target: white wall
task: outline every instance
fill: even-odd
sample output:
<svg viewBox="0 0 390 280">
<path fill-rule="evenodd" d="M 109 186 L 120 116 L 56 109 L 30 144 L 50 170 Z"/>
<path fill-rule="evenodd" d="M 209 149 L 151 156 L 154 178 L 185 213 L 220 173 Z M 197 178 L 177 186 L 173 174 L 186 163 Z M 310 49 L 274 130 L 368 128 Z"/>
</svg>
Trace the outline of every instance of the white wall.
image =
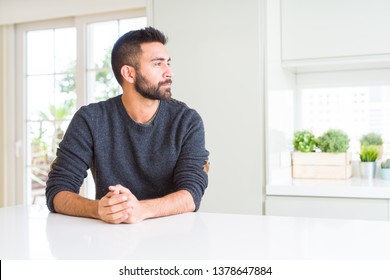
<svg viewBox="0 0 390 280">
<path fill-rule="evenodd" d="M 152 0 L 148 2 L 151 23 L 168 35 L 169 41 L 167 47 L 172 57 L 172 64 L 175 75 L 173 93 L 175 98 L 185 101 L 189 106 L 194 108 L 202 115 L 206 130 L 206 145 L 210 152 L 211 168 L 209 175 L 209 185 L 202 203 L 201 211 L 262 214 L 262 193 L 264 182 L 263 148 L 264 144 L 264 78 L 263 67 L 264 1 L 252 0 L 241 1 L 237 0 Z"/>
<path fill-rule="evenodd" d="M 280 0 L 267 0 L 267 16 L 266 61 L 266 99 L 267 117 L 266 121 L 267 147 L 267 184 L 291 179 L 291 164 L 290 151 L 295 124 L 294 122 L 295 101 L 296 75 L 281 67 L 281 35 L 280 26 L 281 22 L 280 13 Z"/>
<path fill-rule="evenodd" d="M 13 105 L 16 103 L 11 101 L 15 98 L 14 85 L 9 81 L 14 79 L 15 72 L 14 45 L 14 30 L 12 26 L 0 26 L 0 207 L 12 205 L 16 195 L 14 180 L 15 180 L 15 150 L 14 125 L 15 111 Z"/>
<path fill-rule="evenodd" d="M 4 101 L 5 97 L 4 90 L 4 86 L 3 75 L 0 75 L 0 207 L 4 207 L 4 183 L 3 179 L 5 174 L 4 175 L 5 159 L 4 155 L 5 153 L 5 142 L 4 140 L 5 136 L 4 131 L 5 117 L 4 113 L 5 109 Z M 2 62 L 3 60 L 4 49 L 3 42 L 4 42 L 3 37 L 3 30 L 0 26 L 0 73 L 4 73 L 4 66 Z"/>
<path fill-rule="evenodd" d="M 103 13 L 113 11 L 145 7 L 147 0 L 75 0 L 0 0 L 0 25 L 35 21 L 40 20 L 73 16 L 82 15 L 88 15 L 96 13 Z"/>
</svg>

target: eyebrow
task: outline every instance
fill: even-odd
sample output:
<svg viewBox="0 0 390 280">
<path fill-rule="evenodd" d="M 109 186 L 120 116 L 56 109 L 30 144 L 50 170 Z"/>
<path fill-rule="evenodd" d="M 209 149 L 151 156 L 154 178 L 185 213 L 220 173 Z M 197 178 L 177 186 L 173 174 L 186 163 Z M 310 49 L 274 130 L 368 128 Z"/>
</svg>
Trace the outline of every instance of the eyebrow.
<svg viewBox="0 0 390 280">
<path fill-rule="evenodd" d="M 151 62 L 158 61 L 165 61 L 166 59 L 162 57 L 157 57 L 152 59 L 151 58 Z M 167 58 L 169 59 L 166 61 L 170 62 L 171 60 L 171 58 Z"/>
</svg>

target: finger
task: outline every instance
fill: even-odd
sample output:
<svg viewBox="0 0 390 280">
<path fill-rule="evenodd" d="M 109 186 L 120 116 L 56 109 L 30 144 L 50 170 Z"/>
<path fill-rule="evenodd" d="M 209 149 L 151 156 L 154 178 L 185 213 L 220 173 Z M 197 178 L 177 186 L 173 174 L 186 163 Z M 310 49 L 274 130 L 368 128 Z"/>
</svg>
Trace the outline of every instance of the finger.
<svg viewBox="0 0 390 280">
<path fill-rule="evenodd" d="M 109 186 L 109 190 L 113 192 L 118 194 L 121 193 L 131 193 L 129 189 L 122 186 L 123 185 L 118 184 L 114 186 Z"/>
<path fill-rule="evenodd" d="M 105 221 L 109 222 L 110 223 L 116 224 L 121 223 L 127 220 L 128 218 L 128 214 L 125 210 L 125 212 L 121 211 L 123 212 L 119 212 L 108 215 L 105 217 Z"/>
<path fill-rule="evenodd" d="M 120 194 L 120 193 L 119 189 L 114 186 L 109 186 L 109 193 L 112 195 L 116 194 Z"/>
<path fill-rule="evenodd" d="M 128 213 L 133 207 L 127 200 L 126 202 L 124 202 L 117 204 L 106 207 L 104 211 L 109 214 L 113 214 L 117 213 L 124 212 Z"/>
<path fill-rule="evenodd" d="M 110 193 L 107 194 L 107 195 L 103 197 L 100 201 L 101 202 L 101 206 L 106 207 L 111 207 L 111 206 L 119 204 L 124 203 L 129 200 L 129 199 L 128 195 L 117 195 Z"/>
<path fill-rule="evenodd" d="M 132 224 L 140 222 L 144 219 L 136 209 L 133 209 L 131 208 L 128 213 L 128 218 L 127 218 L 122 222 Z"/>
<path fill-rule="evenodd" d="M 119 194 L 121 189 L 120 190 L 121 185 L 118 184 L 116 185 L 109 186 L 109 191 L 116 194 Z"/>
<path fill-rule="evenodd" d="M 130 207 L 127 204 L 127 202 L 122 202 L 122 203 L 114 205 L 108 206 L 102 206 L 102 204 L 99 204 L 99 210 L 98 208 L 99 215 L 101 219 L 110 223 L 117 223 L 122 222 L 127 219 L 128 216 L 130 211 Z"/>
</svg>

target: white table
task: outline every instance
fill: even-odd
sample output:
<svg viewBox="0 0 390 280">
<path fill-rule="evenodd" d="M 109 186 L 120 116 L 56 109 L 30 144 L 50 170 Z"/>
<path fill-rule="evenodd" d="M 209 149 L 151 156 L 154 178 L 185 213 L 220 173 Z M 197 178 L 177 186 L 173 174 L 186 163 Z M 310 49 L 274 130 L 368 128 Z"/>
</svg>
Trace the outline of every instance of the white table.
<svg viewBox="0 0 390 280">
<path fill-rule="evenodd" d="M 382 221 L 366 221 L 301 218 L 209 213 L 192 213 L 144 221 L 138 224 L 130 224 L 111 225 L 98 220 L 73 217 L 57 214 L 49 213 L 45 206 L 15 206 L 17 207 L 0 208 L 0 259 L 88 259 L 92 260 L 105 259 L 126 259 L 149 260 L 154 259 L 169 260 L 252 259 L 282 260 L 291 259 L 338 259 L 361 260 L 374 259 L 390 260 L 390 223 Z"/>
</svg>

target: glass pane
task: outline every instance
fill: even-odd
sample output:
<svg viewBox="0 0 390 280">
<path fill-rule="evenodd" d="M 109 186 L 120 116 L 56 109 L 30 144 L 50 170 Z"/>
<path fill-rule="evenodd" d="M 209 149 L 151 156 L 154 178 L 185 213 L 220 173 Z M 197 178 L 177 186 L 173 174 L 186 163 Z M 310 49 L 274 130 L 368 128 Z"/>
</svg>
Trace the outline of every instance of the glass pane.
<svg viewBox="0 0 390 280">
<path fill-rule="evenodd" d="M 55 112 L 53 115 L 53 119 L 56 120 L 70 119 L 73 114 L 75 113 L 76 109 L 76 102 L 75 79 L 75 73 L 68 73 L 61 75 L 56 75 L 55 78 L 56 83 L 54 103 L 52 104 L 55 108 Z"/>
<path fill-rule="evenodd" d="M 76 30 L 73 28 L 65 28 L 61 29 L 56 29 L 54 34 L 55 46 L 54 48 L 55 52 L 55 72 L 58 73 L 75 72 L 76 63 Z"/>
<path fill-rule="evenodd" d="M 27 120 L 38 120 L 44 118 L 44 115 L 48 114 L 49 107 L 54 101 L 54 79 L 53 75 L 46 75 L 42 76 L 33 76 L 27 77 Z"/>
<path fill-rule="evenodd" d="M 52 73 L 54 70 L 54 51 L 53 47 L 54 41 L 54 35 L 53 30 L 43 30 L 39 31 L 31 31 L 27 33 L 27 75 L 38 74 L 43 74 Z"/>
<path fill-rule="evenodd" d="M 96 69 L 97 65 L 101 65 L 102 59 L 108 56 L 110 56 L 112 47 L 118 37 L 118 21 L 109 21 L 105 22 L 89 24 L 87 28 L 88 35 L 87 50 L 88 50 L 87 55 L 88 59 L 87 68 L 90 69 Z M 104 34 L 104 36 L 101 35 Z"/>
<path fill-rule="evenodd" d="M 87 77 L 88 81 L 88 88 L 90 91 L 92 100 L 97 101 L 105 100 L 111 97 L 118 95 L 120 91 L 119 86 L 111 70 L 112 69 L 108 69 L 103 71 L 88 71 Z"/>
<path fill-rule="evenodd" d="M 54 138 L 56 129 L 55 122 L 49 121 L 33 121 L 27 123 L 28 131 L 28 137 L 30 145 L 31 152 L 30 163 L 32 165 L 37 165 L 48 164 L 50 159 L 53 160 L 54 148 L 56 147 Z"/>
<path fill-rule="evenodd" d="M 53 149 L 53 141 L 54 127 L 52 123 L 45 121 L 39 121 L 37 122 L 30 122 L 27 124 L 28 130 L 28 143 L 30 152 L 29 153 L 28 169 L 29 171 L 29 179 L 31 186 L 31 192 L 33 196 L 40 195 L 42 196 L 44 191 L 48 173 L 49 172 L 50 164 L 54 158 Z"/>
<path fill-rule="evenodd" d="M 330 128 L 335 128 L 344 130 L 351 139 L 351 151 L 355 153 L 359 153 L 359 140 L 362 135 L 366 133 L 373 132 L 380 133 L 384 141 L 384 154 L 390 156 L 390 129 L 387 127 L 390 122 L 390 90 L 390 86 L 369 86 L 365 87 L 314 88 L 302 90 L 301 100 L 302 108 L 301 117 L 302 128 L 311 130 L 315 135 L 320 135 Z"/>
</svg>

